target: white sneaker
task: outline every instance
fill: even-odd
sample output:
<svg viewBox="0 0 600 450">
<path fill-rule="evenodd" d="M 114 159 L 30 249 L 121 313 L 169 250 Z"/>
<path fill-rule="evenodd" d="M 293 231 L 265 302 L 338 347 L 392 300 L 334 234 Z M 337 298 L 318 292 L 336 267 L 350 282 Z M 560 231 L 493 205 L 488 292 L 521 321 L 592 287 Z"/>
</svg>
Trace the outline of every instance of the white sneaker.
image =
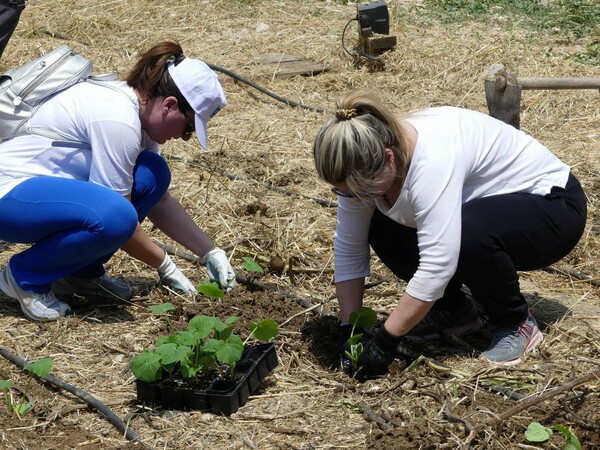
<svg viewBox="0 0 600 450">
<path fill-rule="evenodd" d="M 26 317 L 32 320 L 41 321 L 54 321 L 71 313 L 70 306 L 66 303 L 59 301 L 51 292 L 42 294 L 33 292 L 26 291 L 20 288 L 13 277 L 8 264 L 5 269 L 0 272 L 0 288 L 4 294 L 14 299 L 18 300 Z"/>
</svg>

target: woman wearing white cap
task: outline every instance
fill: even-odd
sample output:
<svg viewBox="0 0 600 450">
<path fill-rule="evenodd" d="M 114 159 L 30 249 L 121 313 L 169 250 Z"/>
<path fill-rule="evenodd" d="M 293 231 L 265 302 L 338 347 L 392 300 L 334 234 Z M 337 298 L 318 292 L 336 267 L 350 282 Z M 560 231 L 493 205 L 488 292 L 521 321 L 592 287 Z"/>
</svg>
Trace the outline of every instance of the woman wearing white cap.
<svg viewBox="0 0 600 450">
<path fill-rule="evenodd" d="M 84 296 L 130 298 L 133 293 L 128 285 L 107 275 L 103 266 L 119 248 L 157 270 L 162 283 L 184 293 L 196 293 L 195 286 L 175 265 L 168 255 L 150 239 L 140 224 L 147 217 L 165 234 L 201 258 L 210 278 L 229 291 L 235 285 L 235 274 L 224 251 L 215 247 L 214 243 L 195 223 L 176 199 L 169 194 L 170 170 L 159 152 L 159 145 L 170 139 L 188 140 L 195 131 L 202 148 L 207 146 L 206 124 L 227 102 L 216 75 L 201 61 L 185 57 L 180 46 L 172 42 L 162 42 L 143 54 L 124 81 L 76 84 L 46 101 L 31 118 L 31 127 L 58 133 L 66 139 L 60 142 L 38 134 L 22 135 L 0 143 L 0 239 L 8 242 L 32 244 L 29 248 L 13 256 L 4 270 L 0 272 L 0 288 L 7 296 L 18 300 L 25 315 L 30 319 L 44 321 L 55 320 L 70 313 L 70 305 L 60 300 L 76 294 Z"/>
</svg>

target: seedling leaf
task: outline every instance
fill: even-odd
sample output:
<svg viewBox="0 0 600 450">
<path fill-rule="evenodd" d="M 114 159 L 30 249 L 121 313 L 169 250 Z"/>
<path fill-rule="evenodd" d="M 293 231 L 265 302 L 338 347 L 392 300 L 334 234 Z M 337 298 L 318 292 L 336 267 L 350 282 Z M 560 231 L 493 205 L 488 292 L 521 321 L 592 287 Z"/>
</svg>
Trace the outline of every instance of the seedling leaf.
<svg viewBox="0 0 600 450">
<path fill-rule="evenodd" d="M 163 345 L 171 343 L 177 343 L 177 337 L 174 335 L 170 335 L 166 336 L 163 336 L 158 338 L 155 344 L 157 348 Z"/>
<path fill-rule="evenodd" d="M 162 374 L 162 367 L 158 353 L 149 350 L 145 350 L 132 358 L 131 363 L 131 370 L 135 377 L 146 382 L 151 382 L 158 381 Z"/>
<path fill-rule="evenodd" d="M 234 323 L 239 320 L 239 317 L 237 316 L 229 316 L 225 321 L 226 324 L 229 325 L 233 324 Z"/>
<path fill-rule="evenodd" d="M 175 341 L 178 345 L 182 345 L 191 346 L 195 345 L 198 341 L 197 337 L 195 333 L 191 331 L 179 331 L 175 336 L 176 340 Z"/>
<path fill-rule="evenodd" d="M 358 333 L 360 334 L 355 334 L 350 337 L 347 341 L 347 342 L 350 346 L 357 345 L 360 341 L 362 339 L 363 335 L 362 333 Z"/>
<path fill-rule="evenodd" d="M 13 409 L 16 414 L 20 417 L 24 416 L 25 414 L 31 410 L 32 406 L 30 403 L 26 402 L 22 402 L 13 405 Z"/>
<path fill-rule="evenodd" d="M 246 271 L 252 272 L 256 272 L 260 273 L 264 272 L 264 269 L 253 259 L 249 257 L 244 257 L 242 258 L 244 262 L 243 267 Z"/>
<path fill-rule="evenodd" d="M 531 422 L 528 426 L 525 432 L 525 438 L 530 442 L 544 442 L 548 440 L 552 434 L 552 429 L 545 427 L 538 422 Z"/>
<path fill-rule="evenodd" d="M 243 344 L 242 340 L 238 336 L 232 335 L 225 341 L 219 341 L 218 348 L 216 351 L 216 356 L 219 361 L 229 365 L 236 363 L 240 359 L 243 352 Z"/>
<path fill-rule="evenodd" d="M 178 346 L 175 344 L 165 344 L 157 349 L 157 352 L 163 365 L 169 365 L 174 364 L 180 362 L 192 353 L 191 347 L 185 346 Z"/>
<path fill-rule="evenodd" d="M 39 377 L 42 378 L 49 374 L 52 369 L 53 362 L 53 358 L 47 357 L 31 363 L 27 364 L 23 369 L 34 374 Z"/>
<path fill-rule="evenodd" d="M 226 341 L 233 333 L 233 327 L 226 327 L 218 333 L 218 339 Z"/>
<path fill-rule="evenodd" d="M 359 310 L 352 313 L 349 318 L 349 322 L 356 327 L 361 327 L 365 329 L 370 329 L 376 324 L 377 318 L 375 311 L 373 309 L 366 307 L 361 307 Z"/>
<path fill-rule="evenodd" d="M 210 335 L 213 329 L 214 329 L 218 332 L 223 330 L 226 326 L 219 318 L 201 315 L 198 315 L 191 319 L 188 324 L 188 330 L 194 332 L 198 339 L 203 339 Z"/>
<path fill-rule="evenodd" d="M 176 310 L 175 306 L 171 303 L 166 303 L 154 305 L 151 305 L 148 307 L 151 312 L 155 314 L 163 314 L 169 311 Z"/>
<path fill-rule="evenodd" d="M 11 380 L 0 380 L 0 391 L 7 390 L 11 388 L 14 384 Z"/>
<path fill-rule="evenodd" d="M 250 323 L 249 328 L 253 337 L 260 341 L 269 341 L 276 337 L 279 334 L 278 325 L 274 320 L 270 319 L 264 319 L 256 323 L 254 322 Z"/>
<path fill-rule="evenodd" d="M 562 433 L 567 439 L 567 442 L 565 446 L 565 450 L 582 450 L 581 443 L 572 431 L 568 428 L 562 425 L 554 425 L 550 428 Z"/>
<path fill-rule="evenodd" d="M 213 299 L 224 299 L 224 293 L 216 282 L 205 282 L 200 283 L 197 287 L 197 291 Z"/>
</svg>

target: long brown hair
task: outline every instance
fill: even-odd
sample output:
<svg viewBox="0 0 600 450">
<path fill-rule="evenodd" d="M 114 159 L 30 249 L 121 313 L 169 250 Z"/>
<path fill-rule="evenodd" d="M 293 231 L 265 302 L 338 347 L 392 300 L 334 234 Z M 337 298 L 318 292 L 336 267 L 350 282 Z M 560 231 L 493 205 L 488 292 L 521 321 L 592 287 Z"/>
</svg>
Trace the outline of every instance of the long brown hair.
<svg viewBox="0 0 600 450">
<path fill-rule="evenodd" d="M 164 41 L 157 44 L 141 55 L 136 64 L 125 77 L 127 84 L 136 90 L 146 102 L 152 98 L 157 97 L 166 97 L 173 96 L 178 100 L 179 108 L 184 112 L 190 111 L 191 107 L 174 82 L 169 74 L 167 67 L 169 62 L 177 64 L 185 58 L 182 48 L 178 43 L 169 41 Z"/>
</svg>

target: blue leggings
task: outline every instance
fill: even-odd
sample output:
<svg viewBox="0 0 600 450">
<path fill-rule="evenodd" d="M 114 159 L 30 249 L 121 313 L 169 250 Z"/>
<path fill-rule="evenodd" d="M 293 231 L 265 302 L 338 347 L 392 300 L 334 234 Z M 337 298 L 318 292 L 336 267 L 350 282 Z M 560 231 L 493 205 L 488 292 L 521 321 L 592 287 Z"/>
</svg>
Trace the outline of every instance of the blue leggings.
<svg viewBox="0 0 600 450">
<path fill-rule="evenodd" d="M 492 196 L 474 200 L 462 206 L 462 230 L 460 254 L 456 273 L 449 283 L 442 298 L 435 302 L 433 309 L 459 309 L 466 299 L 460 290 L 463 284 L 469 287 L 475 300 L 480 303 L 487 314 L 491 323 L 498 326 L 512 326 L 524 321 L 528 308 L 519 286 L 518 272 L 540 269 L 559 260 L 568 254 L 578 242 L 585 228 L 587 207 L 585 194 L 576 178 L 571 174 L 565 189 L 556 187 L 546 196 L 520 193 Z M 373 216 L 369 233 L 369 242 L 381 261 L 401 279 L 409 281 L 419 266 L 419 253 L 416 229 L 405 227 L 395 222 L 376 210 Z"/>
<path fill-rule="evenodd" d="M 130 202 L 120 194 L 101 186 L 84 181 L 45 176 L 35 177 L 21 183 L 0 199 L 0 239 L 8 242 L 34 244 L 26 250 L 13 256 L 9 262 L 12 274 L 20 287 L 25 290 L 41 293 L 48 292 L 53 281 L 70 274 L 82 278 L 94 278 L 105 274 L 103 264 L 109 260 L 115 252 L 131 238 L 138 222 L 142 221 L 167 191 L 172 176 L 165 161 L 159 154 L 144 151 L 138 157 L 134 171 L 134 181 Z"/>
</svg>

